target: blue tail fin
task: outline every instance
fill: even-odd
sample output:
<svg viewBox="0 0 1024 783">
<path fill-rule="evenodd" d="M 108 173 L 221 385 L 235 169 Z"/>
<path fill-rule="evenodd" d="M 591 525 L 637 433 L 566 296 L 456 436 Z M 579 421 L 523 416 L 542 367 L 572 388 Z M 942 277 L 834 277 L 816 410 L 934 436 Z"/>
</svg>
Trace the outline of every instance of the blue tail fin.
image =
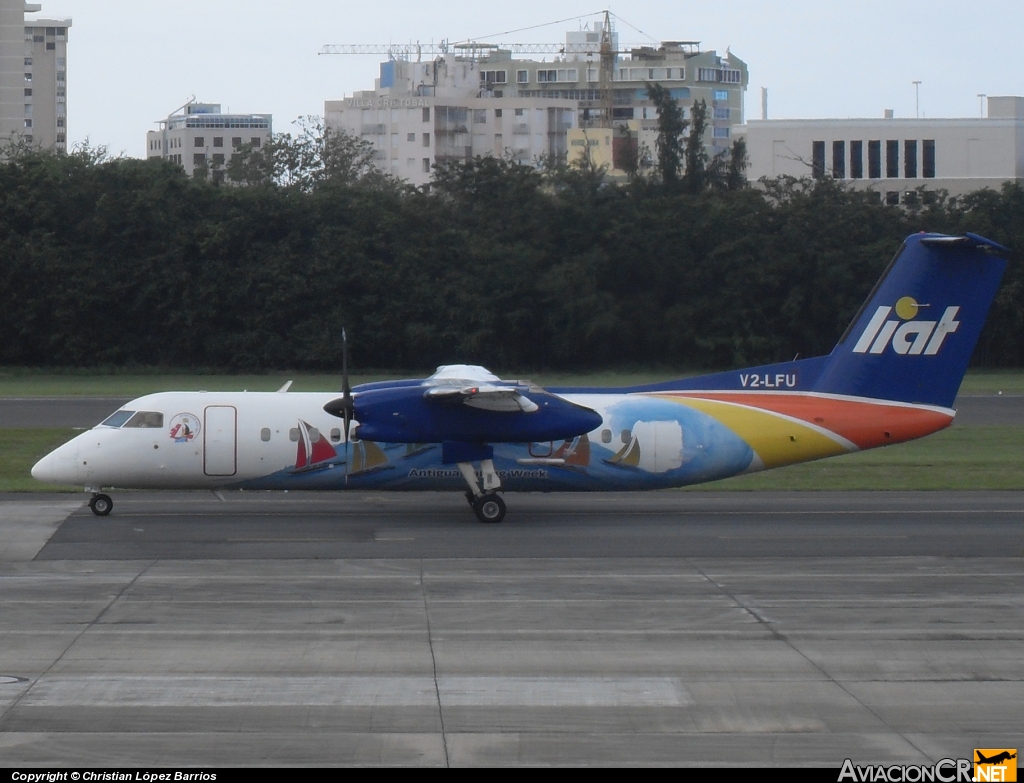
<svg viewBox="0 0 1024 783">
<path fill-rule="evenodd" d="M 974 234 L 958 237 L 921 233 L 908 238 L 833 351 L 814 384 L 814 391 L 897 401 L 951 407 L 953 403 L 1006 266 L 1006 248 Z"/>
</svg>

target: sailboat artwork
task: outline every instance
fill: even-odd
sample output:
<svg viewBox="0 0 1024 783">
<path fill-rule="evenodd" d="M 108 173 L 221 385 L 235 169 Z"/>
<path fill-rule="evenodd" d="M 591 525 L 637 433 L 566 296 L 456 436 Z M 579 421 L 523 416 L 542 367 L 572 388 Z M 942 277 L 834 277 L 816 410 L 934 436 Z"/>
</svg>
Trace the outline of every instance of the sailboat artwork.
<svg viewBox="0 0 1024 783">
<path fill-rule="evenodd" d="M 623 439 L 627 442 L 614 456 L 604 461 L 608 464 L 624 467 L 638 468 L 640 463 L 641 450 L 639 440 L 635 434 L 627 431 L 623 433 Z"/>
<path fill-rule="evenodd" d="M 299 420 L 297 430 L 298 436 L 296 460 L 293 472 L 303 472 L 333 467 L 343 461 L 328 440 L 314 427 L 303 420 Z"/>
<path fill-rule="evenodd" d="M 590 465 L 590 441 L 586 433 L 573 439 L 565 441 L 552 455 L 552 457 L 564 460 L 564 465 L 574 467 L 584 468 Z"/>
<path fill-rule="evenodd" d="M 351 444 L 351 461 L 349 475 L 355 475 L 388 468 L 388 459 L 379 445 L 375 442 L 352 439 Z"/>
<path fill-rule="evenodd" d="M 347 464 L 345 460 L 319 430 L 303 420 L 299 420 L 297 429 L 297 447 L 295 464 L 292 473 L 303 473 L 328 469 Z M 390 467 L 388 459 L 383 450 L 377 443 L 352 438 L 349 444 L 348 475 L 362 474 Z"/>
</svg>

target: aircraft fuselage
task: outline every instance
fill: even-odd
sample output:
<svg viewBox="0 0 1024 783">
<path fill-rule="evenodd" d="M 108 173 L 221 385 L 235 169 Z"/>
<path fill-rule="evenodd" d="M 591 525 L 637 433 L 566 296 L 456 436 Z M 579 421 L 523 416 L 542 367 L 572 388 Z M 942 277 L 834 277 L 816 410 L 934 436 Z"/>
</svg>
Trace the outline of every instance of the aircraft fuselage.
<svg viewBox="0 0 1024 783">
<path fill-rule="evenodd" d="M 775 391 L 663 391 L 648 393 L 561 393 L 561 398 L 599 413 L 600 425 L 584 435 L 564 440 L 493 444 L 495 468 L 505 491 L 641 490 L 693 484 L 921 437 L 950 425 L 955 411 L 946 408 L 808 393 Z M 437 490 L 466 487 L 457 465 L 445 461 L 441 443 L 388 443 L 353 439 L 347 444 L 342 420 L 322 409 L 337 393 L 169 392 L 141 397 L 124 407 L 122 415 L 83 433 L 38 462 L 32 473 L 41 480 L 92 487 L 192 489 L 340 489 Z"/>
</svg>

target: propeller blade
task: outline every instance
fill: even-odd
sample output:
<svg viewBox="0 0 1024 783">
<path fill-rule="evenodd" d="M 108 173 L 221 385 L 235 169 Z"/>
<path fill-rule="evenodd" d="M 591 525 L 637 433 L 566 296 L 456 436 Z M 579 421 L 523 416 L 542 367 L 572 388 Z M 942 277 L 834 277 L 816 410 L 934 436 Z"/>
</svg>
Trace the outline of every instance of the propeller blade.
<svg viewBox="0 0 1024 783">
<path fill-rule="evenodd" d="M 346 487 L 348 483 L 349 471 L 349 465 L 351 457 L 350 452 L 350 446 L 348 430 L 346 428 L 345 439 L 345 463 L 344 474 Z"/>
<path fill-rule="evenodd" d="M 348 347 L 346 330 L 343 326 L 342 333 L 343 367 L 342 388 L 343 395 L 341 409 L 344 426 L 345 448 L 345 484 L 348 484 L 350 460 L 350 432 L 354 406 L 351 391 L 348 373 Z"/>
</svg>

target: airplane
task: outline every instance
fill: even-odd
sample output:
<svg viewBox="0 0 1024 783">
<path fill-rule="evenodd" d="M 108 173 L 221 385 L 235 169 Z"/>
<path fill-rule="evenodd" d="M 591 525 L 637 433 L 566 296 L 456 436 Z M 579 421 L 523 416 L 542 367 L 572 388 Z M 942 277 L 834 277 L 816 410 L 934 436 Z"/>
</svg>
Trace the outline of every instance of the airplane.
<svg viewBox="0 0 1024 783">
<path fill-rule="evenodd" d="M 992 764 L 997 765 L 1004 761 L 1010 760 L 1017 757 L 1017 753 L 1011 753 L 1008 751 L 1003 751 L 990 758 L 985 757 L 979 750 L 976 750 L 977 759 L 976 763 Z"/>
<path fill-rule="evenodd" d="M 956 411 L 951 408 L 1006 266 L 1007 248 L 973 233 L 957 236 L 920 232 L 907 238 L 830 355 L 626 388 L 542 388 L 526 380 L 503 380 L 478 365 L 445 365 L 428 378 L 349 385 L 345 340 L 341 394 L 277 392 L 164 392 L 141 397 L 38 461 L 31 473 L 39 481 L 85 486 L 93 514 L 106 516 L 114 504 L 103 488 L 301 490 L 462 490 L 480 522 L 497 523 L 505 517 L 504 491 L 626 491 L 680 487 L 920 438 L 950 426 Z"/>
</svg>

